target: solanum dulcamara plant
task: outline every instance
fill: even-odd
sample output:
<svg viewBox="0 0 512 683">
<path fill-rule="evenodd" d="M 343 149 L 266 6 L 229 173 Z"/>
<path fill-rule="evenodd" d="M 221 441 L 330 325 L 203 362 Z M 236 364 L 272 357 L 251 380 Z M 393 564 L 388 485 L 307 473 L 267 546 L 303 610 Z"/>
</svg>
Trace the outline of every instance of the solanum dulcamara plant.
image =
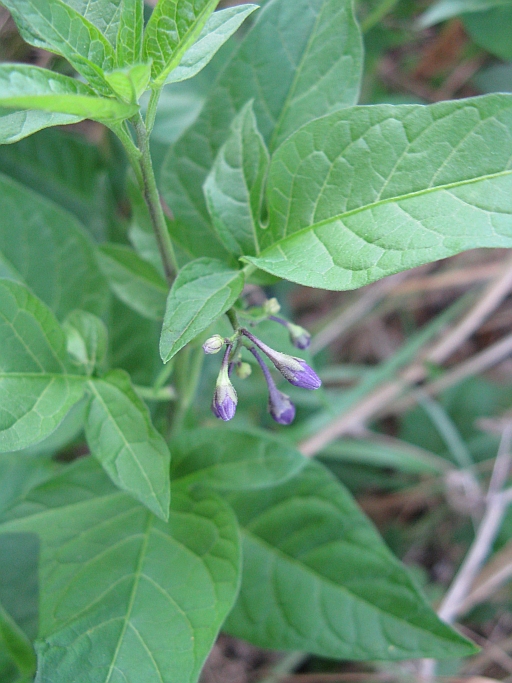
<svg viewBox="0 0 512 683">
<path fill-rule="evenodd" d="M 39 188 L 11 175 L 0 175 L 0 440 L 2 477 L 0 555 L 8 557 L 21 607 L 9 610 L 10 590 L 1 591 L 2 662 L 15 680 L 61 683 L 195 683 L 220 630 L 265 648 L 304 651 L 337 659 L 392 660 L 460 657 L 474 652 L 474 645 L 438 618 L 405 568 L 391 553 L 346 489 L 323 465 L 300 454 L 295 402 L 304 394 L 319 398 L 306 409 L 301 434 L 314 427 L 314 412 L 328 400 L 308 353 L 309 334 L 286 315 L 272 295 L 254 300 L 251 293 L 280 280 L 331 290 L 353 289 L 395 273 L 475 247 L 512 247 L 512 95 L 498 94 L 428 105 L 357 105 L 363 57 L 361 35 L 350 0 L 272 0 L 217 9 L 217 0 L 159 0 L 152 11 L 140 0 L 3 0 L 25 41 L 54 55 L 49 68 L 13 63 L 0 64 L 0 139 L 13 158 L 37 163 L 31 140 L 47 147 Z M 131 205 L 107 225 L 98 219 L 98 207 L 111 196 L 105 188 L 113 179 L 95 171 L 96 156 L 62 132 L 38 130 L 74 123 L 88 118 L 105 125 Z M 197 108 L 168 150 L 152 136 L 182 81 L 199 91 Z M 75 195 L 54 196 L 44 181 L 50 165 L 62 163 Z M 256 385 L 262 411 L 244 408 L 245 383 Z M 193 409 L 198 396 L 205 395 L 214 415 Z M 87 456 L 55 460 L 65 450 Z M 138 347 L 137 363 L 129 363 L 132 345 Z"/>
</svg>

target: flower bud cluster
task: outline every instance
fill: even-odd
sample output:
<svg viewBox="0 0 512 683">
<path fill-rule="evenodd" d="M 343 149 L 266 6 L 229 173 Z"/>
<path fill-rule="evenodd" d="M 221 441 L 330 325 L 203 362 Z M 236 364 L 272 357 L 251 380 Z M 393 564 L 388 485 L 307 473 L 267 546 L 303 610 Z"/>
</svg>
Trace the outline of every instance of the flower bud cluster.
<svg viewBox="0 0 512 683">
<path fill-rule="evenodd" d="M 236 391 L 230 379 L 233 368 L 240 379 L 245 379 L 251 374 L 252 368 L 248 363 L 241 361 L 237 348 L 243 343 L 253 355 L 261 369 L 266 381 L 269 393 L 268 410 L 273 419 L 279 424 L 288 425 L 295 419 L 295 407 L 289 396 L 278 389 L 268 367 L 259 352 L 263 352 L 288 382 L 295 386 L 311 390 L 318 389 L 321 385 L 321 380 L 315 372 L 303 359 L 276 351 L 264 343 L 245 328 L 239 328 L 231 339 L 226 339 L 218 335 L 213 335 L 203 345 L 204 352 L 208 354 L 217 353 L 226 344 L 226 349 L 217 380 L 212 403 L 212 410 L 216 417 L 225 421 L 231 420 L 235 414 L 238 401 Z M 307 348 L 310 340 L 310 334 L 300 326 L 277 319 L 288 328 L 292 339 L 299 348 Z M 242 342 L 244 336 L 250 343 Z M 232 355 L 234 343 L 236 349 Z"/>
</svg>

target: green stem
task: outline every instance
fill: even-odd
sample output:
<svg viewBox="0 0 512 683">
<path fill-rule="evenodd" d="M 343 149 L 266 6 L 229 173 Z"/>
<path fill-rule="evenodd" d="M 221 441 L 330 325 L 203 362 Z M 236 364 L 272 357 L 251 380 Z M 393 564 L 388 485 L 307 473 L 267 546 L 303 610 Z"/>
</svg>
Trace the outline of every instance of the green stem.
<svg viewBox="0 0 512 683">
<path fill-rule="evenodd" d="M 173 387 L 169 386 L 165 386 L 157 389 L 150 387 L 134 385 L 134 388 L 136 392 L 142 399 L 154 401 L 164 402 L 176 400 L 176 393 Z"/>
<path fill-rule="evenodd" d="M 142 177 L 144 195 L 149 211 L 151 220 L 157 241 L 167 280 L 171 284 L 177 269 L 177 265 L 173 246 L 169 234 L 158 191 L 152 163 L 149 145 L 149 136 L 140 112 L 132 121 L 136 134 L 138 147 L 141 153 L 139 164 Z"/>
<path fill-rule="evenodd" d="M 227 312 L 226 310 L 226 315 L 228 318 L 235 332 L 237 332 L 240 327 L 240 325 L 238 321 L 237 315 L 234 309 L 230 308 Z"/>
<path fill-rule="evenodd" d="M 153 128 L 156 116 L 157 108 L 161 93 L 161 88 L 152 90 L 149 101 L 146 113 L 145 125 L 149 136 Z"/>
<path fill-rule="evenodd" d="M 393 8 L 399 0 L 382 0 L 377 6 L 361 23 L 361 29 L 363 33 L 366 33 L 382 20 Z"/>
<path fill-rule="evenodd" d="M 181 352 L 179 367 L 179 376 L 177 380 L 179 401 L 177 409 L 173 419 L 172 429 L 172 433 L 178 433 L 182 428 L 187 413 L 193 402 L 199 384 L 204 358 L 204 353 L 202 347 L 191 347 L 190 345 Z"/>
</svg>

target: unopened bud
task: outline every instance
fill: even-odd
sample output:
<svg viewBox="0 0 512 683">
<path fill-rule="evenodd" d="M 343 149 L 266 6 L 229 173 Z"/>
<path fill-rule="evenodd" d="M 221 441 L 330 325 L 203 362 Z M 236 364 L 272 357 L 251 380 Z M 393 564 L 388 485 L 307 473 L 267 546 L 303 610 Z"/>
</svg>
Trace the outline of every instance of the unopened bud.
<svg viewBox="0 0 512 683">
<path fill-rule="evenodd" d="M 321 385 L 321 380 L 314 371 L 303 359 L 278 352 L 269 347 L 245 329 L 241 332 L 250 339 L 259 349 L 265 353 L 275 366 L 281 373 L 292 385 L 311 390 L 318 389 Z"/>
<path fill-rule="evenodd" d="M 216 354 L 221 350 L 225 343 L 224 338 L 219 335 L 220 334 L 216 334 L 204 341 L 203 347 L 202 347 L 205 354 Z"/>
<path fill-rule="evenodd" d="M 234 417 L 238 400 L 236 392 L 229 378 L 229 357 L 231 350 L 231 344 L 226 350 L 218 377 L 211 407 L 213 412 L 216 417 L 225 421 L 229 421 Z"/>
<path fill-rule="evenodd" d="M 236 365 L 236 371 L 237 377 L 243 380 L 250 376 L 252 372 L 252 368 L 250 364 L 246 362 L 241 362 Z"/>
<path fill-rule="evenodd" d="M 304 328 L 298 325 L 288 322 L 286 325 L 289 331 L 291 343 L 297 348 L 302 349 L 306 349 L 310 346 L 311 340 L 311 334 Z"/>
<path fill-rule="evenodd" d="M 274 297 L 269 299 L 264 303 L 263 308 L 265 315 L 270 316 L 275 315 L 279 312 L 281 307 L 277 299 Z"/>
<path fill-rule="evenodd" d="M 272 389 L 269 394 L 268 408 L 271 416 L 278 423 L 284 425 L 289 425 L 295 419 L 295 407 L 288 395 L 281 392 L 276 388 Z"/>
</svg>

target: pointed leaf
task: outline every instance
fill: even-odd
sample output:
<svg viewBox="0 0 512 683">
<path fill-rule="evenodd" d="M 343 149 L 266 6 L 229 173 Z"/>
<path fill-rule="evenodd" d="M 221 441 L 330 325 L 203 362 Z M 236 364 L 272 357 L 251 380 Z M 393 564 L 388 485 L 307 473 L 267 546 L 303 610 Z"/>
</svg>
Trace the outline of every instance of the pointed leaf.
<svg viewBox="0 0 512 683">
<path fill-rule="evenodd" d="M 67 341 L 67 350 L 70 356 L 80 365 L 84 367 L 86 374 L 91 374 L 97 368 L 102 366 L 106 356 L 108 340 L 107 328 L 101 319 L 85 311 L 75 310 L 65 320 L 63 326 Z"/>
<path fill-rule="evenodd" d="M 166 83 L 179 82 L 191 78 L 204 68 L 222 46 L 237 30 L 248 16 L 258 9 L 258 5 L 244 4 L 214 12 L 209 18 L 195 43 L 188 49 L 180 63 L 167 77 Z"/>
<path fill-rule="evenodd" d="M 238 255 L 247 254 L 259 254 L 262 234 L 261 221 L 263 194 L 269 160 L 267 148 L 258 130 L 251 101 L 241 111 L 233 121 L 229 138 L 220 150 L 210 173 L 205 182 L 204 191 L 207 204 L 214 226 L 222 242 L 230 252 Z"/>
<path fill-rule="evenodd" d="M 164 363 L 168 362 L 179 350 L 203 331 L 231 307 L 237 299 L 244 285 L 244 272 L 230 269 L 221 262 L 213 259 L 203 258 L 188 263 L 179 273 L 169 293 L 160 342 L 160 353 Z"/>
<path fill-rule="evenodd" d="M 85 18 L 88 22 L 94 25 L 105 36 L 112 46 L 115 46 L 116 40 L 121 19 L 121 8 L 122 0 L 64 0 L 65 4 L 76 10 L 78 14 Z"/>
<path fill-rule="evenodd" d="M 10 109 L 0 109 L 0 145 L 11 144 L 16 142 L 38 131 L 48 127 L 72 124 L 81 121 L 83 117 L 35 110 L 14 111 Z"/>
<path fill-rule="evenodd" d="M 169 523 L 159 520 L 128 496 L 115 490 L 91 458 L 70 467 L 64 475 L 31 492 L 24 503 L 9 512 L 9 520 L 0 526 L 0 533 L 37 533 L 41 539 L 40 574 L 40 621 L 38 642 L 38 683 L 70 683 L 79 671 L 85 680 L 97 682 L 131 680 L 147 683 L 196 683 L 203 663 L 235 598 L 238 585 L 240 558 L 238 531 L 233 513 L 220 498 L 210 493 L 174 491 Z"/>
<path fill-rule="evenodd" d="M 310 462 L 297 477 L 278 487 L 229 495 L 242 527 L 244 564 L 241 592 L 237 603 L 226 624 L 227 631 L 263 647 L 304 650 L 326 657 L 345 659 L 410 659 L 420 657 L 446 658 L 468 655 L 475 651 L 474 646 L 438 619 L 412 581 L 408 572 L 391 554 L 346 490 L 319 464 Z"/>
<path fill-rule="evenodd" d="M 206 22 L 218 3 L 218 0 L 159 0 L 145 29 L 143 52 L 145 60 L 153 59 L 152 74 L 155 85 L 163 85 L 166 81 L 168 74 L 179 65 L 184 54 L 197 40 Z"/>
<path fill-rule="evenodd" d="M 3 64 L 0 67 L 0 106 L 15 109 L 25 108 L 31 110 L 39 110 L 77 116 L 81 118 L 90 118 L 103 121 L 115 121 L 122 120 L 136 113 L 138 107 L 133 104 L 128 104 L 112 98 L 98 97 L 92 89 L 75 79 L 36 66 Z"/>
<path fill-rule="evenodd" d="M 19 450 L 41 440 L 55 429 L 70 409 L 82 397 L 84 385 L 83 378 L 70 372 L 66 355 L 65 336 L 52 312 L 23 285 L 7 280 L 0 279 L 0 347 L 2 351 L 0 358 L 0 452 Z"/>
<path fill-rule="evenodd" d="M 270 0 L 256 15 L 256 21 L 220 75 L 199 117 L 171 149 L 162 169 L 162 191 L 167 203 L 184 228 L 176 238 L 189 253 L 198 256 L 206 255 L 228 261 L 229 257 L 212 228 L 202 189 L 217 152 L 228 137 L 230 123 L 248 100 L 254 98 L 254 108 L 259 128 L 271 152 L 289 135 L 304 123 L 357 102 L 362 65 L 362 48 L 360 32 L 353 15 L 351 0 Z"/>
<path fill-rule="evenodd" d="M 151 68 L 151 63 L 146 64 L 135 64 L 130 67 L 116 70 L 105 74 L 105 77 L 114 92 L 126 103 L 136 104 L 148 86 Z"/>
<path fill-rule="evenodd" d="M 168 293 L 168 286 L 162 275 L 149 263 L 141 258 L 131 248 L 115 244 L 100 246 L 98 255 L 101 268 L 115 294 L 127 305 L 143 316 L 152 319 L 161 320 L 164 314 L 166 298 Z"/>
<path fill-rule="evenodd" d="M 488 11 L 471 13 L 464 15 L 463 20 L 464 27 L 469 35 L 475 43 L 501 59 L 507 61 L 512 60 L 512 47 L 510 39 L 510 28 L 512 24 L 512 3 L 510 2 L 501 6 L 497 6 Z"/>
<path fill-rule="evenodd" d="M 17 667 L 22 674 L 34 674 L 36 669 L 36 657 L 31 642 L 4 607 L 0 601 L 0 643 L 3 643 Z"/>
<path fill-rule="evenodd" d="M 512 95 L 490 95 L 484 97 L 422 106 L 418 105 L 358 107 L 340 112 L 308 124 L 286 141 L 272 160 L 268 181 L 269 225 L 266 236 L 270 244 L 258 258 L 247 258 L 255 265 L 275 275 L 310 286 L 331 289 L 352 289 L 394 273 L 477 247 L 512 247 Z"/>
<path fill-rule="evenodd" d="M 121 0 L 120 7 L 121 11 L 118 31 L 116 43 L 116 51 L 117 65 L 120 67 L 135 64 L 142 61 L 142 53 L 144 22 L 144 0 Z"/>
<path fill-rule="evenodd" d="M 201 482 L 211 488 L 222 491 L 256 489 L 272 486 L 285 481 L 302 469 L 307 461 L 297 449 L 285 440 L 262 430 L 241 431 L 205 428 L 181 433 L 173 442 L 173 481 L 179 480 L 182 486 Z"/>
<path fill-rule="evenodd" d="M 439 0 L 428 7 L 428 8 L 419 18 L 417 22 L 418 28 L 424 29 L 451 18 L 470 12 L 477 12 L 500 6 L 510 5 L 511 0 Z"/>
<path fill-rule="evenodd" d="M 92 453 L 101 463 L 103 467 L 116 485 L 133 496 L 160 518 L 167 520 L 169 514 L 170 492 L 170 455 L 169 450 L 163 438 L 153 426 L 147 407 L 134 391 L 128 374 L 120 370 L 115 370 L 100 379 L 90 380 L 89 387 L 93 396 L 89 409 L 85 426 L 87 440 Z"/>
<path fill-rule="evenodd" d="M 105 94 L 109 94 L 109 89 L 104 80 L 101 72 L 112 70 L 115 66 L 115 57 L 113 47 L 99 29 L 69 3 L 59 0 L 1 0 L 9 11 L 22 32 L 23 37 L 29 42 L 61 55 L 66 58 L 83 77 Z M 87 2 L 87 6 L 97 7 L 98 3 Z"/>
<path fill-rule="evenodd" d="M 95 259 L 94 248 L 87 233 L 73 216 L 48 200 L 4 176 L 0 175 L 0 276 L 23 282 L 61 318 L 77 307 L 90 312 L 100 314 L 104 312 L 109 296 L 108 289 Z M 13 239 L 13 231 L 17 234 L 17 239 Z"/>
</svg>

